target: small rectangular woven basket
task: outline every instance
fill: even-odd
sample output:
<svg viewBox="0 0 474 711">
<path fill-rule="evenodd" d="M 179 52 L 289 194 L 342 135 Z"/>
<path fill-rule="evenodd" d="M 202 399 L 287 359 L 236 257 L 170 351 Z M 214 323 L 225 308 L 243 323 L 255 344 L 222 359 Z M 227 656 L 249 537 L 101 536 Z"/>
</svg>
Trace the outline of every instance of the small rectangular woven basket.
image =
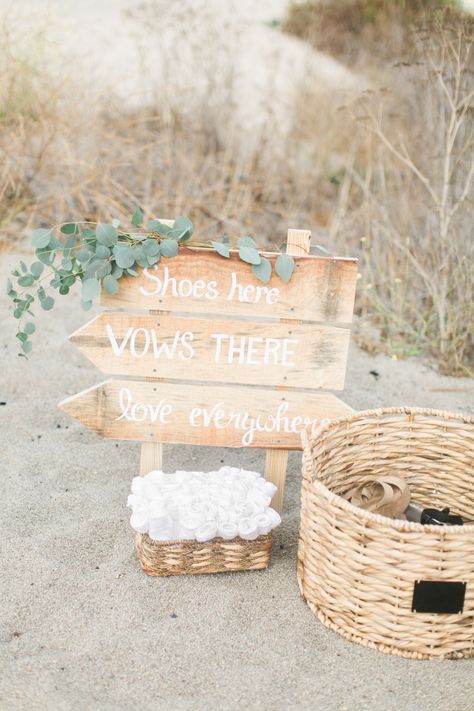
<svg viewBox="0 0 474 711">
<path fill-rule="evenodd" d="M 403 657 L 423 659 L 470 657 L 474 655 L 474 525 L 436 526 L 391 519 L 353 506 L 343 496 L 362 481 L 384 475 L 404 477 L 410 488 L 412 500 L 423 507 L 446 508 L 470 520 L 474 519 L 474 419 L 458 414 L 411 408 L 396 408 L 355 413 L 322 426 L 304 447 L 301 525 L 298 552 L 298 580 L 301 592 L 309 606 L 324 624 L 354 642 Z M 438 591 L 427 611 L 417 608 L 416 590 L 423 588 Z M 458 605 L 452 591 L 465 591 Z M 440 590 L 448 591 L 448 613 Z"/>
<path fill-rule="evenodd" d="M 167 576 L 183 574 L 196 574 L 230 572 L 261 569 L 268 567 L 270 558 L 272 542 L 272 533 L 250 540 L 244 540 L 240 537 L 230 540 L 216 538 L 202 543 L 194 540 L 166 541 L 165 542 L 153 540 L 146 534 L 136 534 L 135 545 L 138 559 L 143 571 L 152 576 Z"/>
</svg>

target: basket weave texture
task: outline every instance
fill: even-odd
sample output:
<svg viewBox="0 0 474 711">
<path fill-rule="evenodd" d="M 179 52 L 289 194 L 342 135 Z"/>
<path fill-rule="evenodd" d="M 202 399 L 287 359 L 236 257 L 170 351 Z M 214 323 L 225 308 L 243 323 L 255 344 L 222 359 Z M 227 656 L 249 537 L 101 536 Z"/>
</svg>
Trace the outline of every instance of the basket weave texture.
<svg viewBox="0 0 474 711">
<path fill-rule="evenodd" d="M 311 609 L 326 626 L 355 642 L 400 656 L 421 659 L 471 657 L 474 653 L 474 525 L 443 527 L 390 519 L 355 507 L 341 496 L 363 480 L 389 474 L 404 477 L 410 487 L 412 502 L 436 508 L 449 507 L 466 518 L 474 519 L 474 419 L 457 414 L 414 408 L 394 408 L 362 412 L 333 421 L 321 427 L 304 446 L 301 523 L 298 553 L 298 580 L 301 592 Z M 457 615 L 412 612 L 414 583 L 418 580 L 453 581 L 467 583 L 463 612 Z"/>
<path fill-rule="evenodd" d="M 266 568 L 269 564 L 272 542 L 272 534 L 260 536 L 253 540 L 245 540 L 238 538 L 227 540 L 216 538 L 210 541 L 201 543 L 194 540 L 187 540 L 164 542 L 155 541 L 145 534 L 136 534 L 135 543 L 137 556 L 143 571 L 152 576 L 166 576 L 184 574 L 199 574 L 208 573 L 231 572 Z"/>
</svg>

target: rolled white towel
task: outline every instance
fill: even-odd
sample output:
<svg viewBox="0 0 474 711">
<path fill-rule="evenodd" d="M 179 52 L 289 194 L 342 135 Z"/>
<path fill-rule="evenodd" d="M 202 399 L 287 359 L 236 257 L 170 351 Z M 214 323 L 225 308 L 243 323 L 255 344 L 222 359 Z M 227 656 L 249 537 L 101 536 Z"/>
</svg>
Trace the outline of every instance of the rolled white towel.
<svg viewBox="0 0 474 711">
<path fill-rule="evenodd" d="M 231 540 L 239 535 L 239 531 L 238 526 L 236 522 L 227 521 L 219 523 L 217 529 L 217 535 L 222 538 L 226 540 Z"/>
<path fill-rule="evenodd" d="M 147 500 L 139 496 L 134 494 L 130 494 L 127 499 L 127 507 L 132 508 L 132 511 L 148 511 L 149 504 L 148 504 Z"/>
<path fill-rule="evenodd" d="M 178 524 L 177 529 L 176 540 L 195 540 L 195 530 L 191 531 L 188 529 Z"/>
<path fill-rule="evenodd" d="M 142 495 L 150 502 L 160 497 L 162 493 L 161 487 L 151 480 L 144 477 L 143 482 L 143 491 Z"/>
<path fill-rule="evenodd" d="M 160 486 L 165 479 L 166 476 L 163 471 L 159 470 L 153 470 L 148 473 L 144 478 L 145 480 L 150 481 Z"/>
<path fill-rule="evenodd" d="M 257 488 L 261 491 L 267 496 L 271 499 L 277 491 L 277 487 L 271 482 L 267 481 L 262 478 L 260 478 L 256 483 Z"/>
<path fill-rule="evenodd" d="M 181 530 L 188 533 L 190 537 L 195 537 L 195 533 L 198 528 L 204 523 L 204 515 L 199 512 L 189 510 L 185 511 L 180 510 L 179 522 Z"/>
<path fill-rule="evenodd" d="M 132 479 L 131 488 L 132 494 L 139 496 L 144 496 L 144 486 L 145 478 L 138 476 L 137 476 Z"/>
<path fill-rule="evenodd" d="M 149 517 L 149 537 L 154 540 L 165 541 L 173 539 L 173 519 L 167 514 L 165 513 L 160 516 Z"/>
<path fill-rule="evenodd" d="M 272 508 L 268 508 L 266 512 L 269 517 L 271 522 L 272 528 L 274 528 L 280 524 L 281 522 L 281 518 L 277 511 L 276 511 Z"/>
<path fill-rule="evenodd" d="M 256 524 L 255 517 L 245 517 L 240 519 L 238 526 L 239 534 L 242 539 L 247 540 L 254 540 L 258 535 L 258 525 Z"/>
<path fill-rule="evenodd" d="M 206 521 L 200 526 L 196 529 L 196 540 L 200 542 L 208 541 L 216 537 L 217 533 L 217 526 L 215 522 L 211 521 Z"/>
<path fill-rule="evenodd" d="M 246 499 L 248 503 L 250 503 L 262 508 L 262 510 L 266 509 L 270 504 L 271 498 L 262 491 L 258 489 L 252 489 L 248 491 Z"/>
<path fill-rule="evenodd" d="M 139 533 L 143 534 L 148 533 L 149 528 L 149 524 L 148 515 L 146 512 L 133 512 L 130 518 L 130 523 L 133 529 Z"/>
<path fill-rule="evenodd" d="M 258 535 L 267 535 L 272 529 L 272 520 L 267 511 L 256 515 L 254 520 L 258 527 Z"/>
<path fill-rule="evenodd" d="M 185 483 L 190 480 L 194 473 L 193 472 L 181 471 L 176 471 L 174 475 L 175 480 L 180 484 Z"/>
</svg>

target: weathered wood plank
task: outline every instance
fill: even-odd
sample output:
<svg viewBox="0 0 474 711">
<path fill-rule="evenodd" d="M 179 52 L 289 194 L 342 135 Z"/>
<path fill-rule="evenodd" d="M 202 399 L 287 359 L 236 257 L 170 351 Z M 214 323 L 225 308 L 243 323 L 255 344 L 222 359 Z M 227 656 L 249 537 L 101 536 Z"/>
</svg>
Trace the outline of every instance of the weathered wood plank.
<svg viewBox="0 0 474 711">
<path fill-rule="evenodd" d="M 300 432 L 305 426 L 314 431 L 323 419 L 346 415 L 351 409 L 334 395 L 327 393 L 310 395 L 304 392 L 275 390 L 244 386 L 211 386 L 126 380 L 109 380 L 63 401 L 60 406 L 63 410 L 100 435 L 117 439 L 153 442 L 242 447 L 301 449 Z"/>
<path fill-rule="evenodd" d="M 151 315 L 128 314 L 124 312 L 104 312 L 69 336 L 72 343 L 100 369 L 105 373 L 119 375 L 234 383 L 338 390 L 343 388 L 350 334 L 349 330 L 339 327 L 285 323 L 257 323 L 173 316 L 169 314 Z"/>
<path fill-rule="evenodd" d="M 288 459 L 288 450 L 281 449 L 277 450 L 268 449 L 266 452 L 264 478 L 277 486 L 277 490 L 272 500 L 272 505 L 277 511 L 281 513 L 283 508 L 283 497 L 286 478 Z M 289 229 L 287 235 L 287 253 L 295 257 L 309 254 L 311 242 L 311 232 L 308 230 L 301 230 Z"/>
<path fill-rule="evenodd" d="M 246 316 L 255 319 L 262 317 L 293 319 L 322 322 L 349 323 L 352 319 L 358 260 L 309 256 L 295 257 L 295 272 L 287 285 L 274 274 L 268 284 L 264 285 L 254 277 L 250 266 L 240 260 L 236 252 L 232 252 L 229 260 L 208 249 L 182 248 L 177 256 L 170 259 L 162 258 L 158 264 L 148 269 L 140 270 L 137 277 L 121 278 L 119 292 L 113 296 L 103 293 L 101 299 L 103 305 L 118 308 L 173 311 L 211 315 L 224 313 L 230 317 Z M 273 264 L 279 255 L 272 253 L 264 253 Z"/>
</svg>

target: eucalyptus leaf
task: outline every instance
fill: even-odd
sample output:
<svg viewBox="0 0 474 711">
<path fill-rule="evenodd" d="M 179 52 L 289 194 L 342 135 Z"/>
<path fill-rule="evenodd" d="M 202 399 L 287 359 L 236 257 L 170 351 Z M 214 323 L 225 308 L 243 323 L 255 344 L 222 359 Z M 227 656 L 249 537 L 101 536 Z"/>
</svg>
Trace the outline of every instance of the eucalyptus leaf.
<svg viewBox="0 0 474 711">
<path fill-rule="evenodd" d="M 125 269 L 132 267 L 135 261 L 135 257 L 132 248 L 127 244 L 119 244 L 114 247 L 113 251 L 115 258 L 117 264 L 120 268 Z"/>
<path fill-rule="evenodd" d="M 25 341 L 22 345 L 21 347 L 24 353 L 30 353 L 32 350 L 32 346 L 31 342 L 27 341 Z"/>
<path fill-rule="evenodd" d="M 271 279 L 272 269 L 270 261 L 264 257 L 261 257 L 261 262 L 257 265 L 252 265 L 252 271 L 255 277 L 264 283 L 268 283 Z"/>
<path fill-rule="evenodd" d="M 81 299 L 84 301 L 92 301 L 97 298 L 100 292 L 100 282 L 96 279 L 87 279 L 82 282 L 81 295 Z"/>
<path fill-rule="evenodd" d="M 239 256 L 241 260 L 247 263 L 254 265 L 259 265 L 261 262 L 261 257 L 257 250 L 253 247 L 249 246 L 240 246 L 239 252 Z"/>
<path fill-rule="evenodd" d="M 228 258 L 230 257 L 230 246 L 229 244 L 217 242 L 214 241 L 211 243 L 213 248 L 217 253 L 223 257 Z"/>
<path fill-rule="evenodd" d="M 110 274 L 112 270 L 112 266 L 110 262 L 106 261 L 104 264 L 97 269 L 96 274 L 97 278 L 103 278 Z"/>
<path fill-rule="evenodd" d="M 27 322 L 24 327 L 24 331 L 29 335 L 31 335 L 35 332 L 36 328 L 34 323 L 30 322 Z"/>
<path fill-rule="evenodd" d="M 92 307 L 93 303 L 92 301 L 87 301 L 81 300 L 81 306 L 83 310 L 88 311 Z"/>
<path fill-rule="evenodd" d="M 15 337 L 23 343 L 27 341 L 28 339 L 28 334 L 25 332 L 18 331 Z"/>
<path fill-rule="evenodd" d="M 292 275 L 295 267 L 294 259 L 291 255 L 285 254 L 280 254 L 276 261 L 275 267 L 275 271 L 280 278 L 287 284 L 290 280 Z"/>
<path fill-rule="evenodd" d="M 35 230 L 32 234 L 31 241 L 33 246 L 37 248 L 44 248 L 48 246 L 50 242 L 52 235 L 51 230 L 40 228 Z"/>
<path fill-rule="evenodd" d="M 66 295 L 68 294 L 70 290 L 68 286 L 64 283 L 60 285 L 59 289 L 59 293 L 62 295 Z"/>
<path fill-rule="evenodd" d="M 238 243 L 240 248 L 241 247 L 252 247 L 256 249 L 257 249 L 257 245 L 254 239 L 250 236 L 245 236 L 241 238 L 240 238 Z"/>
<path fill-rule="evenodd" d="M 146 240 L 143 244 L 143 249 L 147 257 L 155 256 L 160 254 L 160 245 L 157 240 L 151 238 Z"/>
<path fill-rule="evenodd" d="M 33 276 L 27 275 L 23 276 L 18 279 L 18 284 L 23 287 L 33 286 L 35 280 Z"/>
<path fill-rule="evenodd" d="M 116 263 L 113 263 L 112 266 L 112 270 L 111 274 L 117 279 L 119 279 L 122 277 L 123 271 Z"/>
<path fill-rule="evenodd" d="M 76 277 L 73 273 L 62 278 L 62 284 L 66 286 L 70 287 L 74 284 L 76 280 Z"/>
<path fill-rule="evenodd" d="M 140 207 L 137 207 L 131 219 L 131 223 L 135 226 L 139 226 L 143 224 L 144 215 L 143 212 Z"/>
<path fill-rule="evenodd" d="M 108 293 L 112 295 L 116 293 L 119 289 L 119 283 L 115 277 L 110 274 L 104 278 L 103 282 L 103 286 Z"/>
<path fill-rule="evenodd" d="M 172 228 L 156 219 L 148 221 L 147 226 L 150 231 L 159 233 L 161 236 L 165 236 L 169 233 Z"/>
<path fill-rule="evenodd" d="M 48 311 L 52 309 L 54 305 L 54 300 L 51 296 L 47 296 L 41 301 L 41 305 L 44 310 Z"/>
<path fill-rule="evenodd" d="M 66 223 L 61 226 L 60 230 L 63 234 L 68 235 L 75 234 L 78 230 L 76 223 Z"/>
<path fill-rule="evenodd" d="M 64 258 L 61 263 L 62 268 L 65 270 L 70 271 L 72 268 L 72 261 L 68 258 Z"/>
<path fill-rule="evenodd" d="M 75 256 L 77 261 L 78 262 L 82 264 L 87 262 L 91 257 L 93 255 L 89 251 L 85 249 L 82 249 L 77 252 Z"/>
<path fill-rule="evenodd" d="M 96 234 L 97 242 L 108 247 L 114 246 L 118 240 L 118 235 L 117 230 L 112 224 L 98 223 L 96 230 Z"/>
<path fill-rule="evenodd" d="M 38 261 L 36 261 L 31 265 L 30 270 L 32 275 L 37 279 L 41 276 L 44 270 L 44 264 Z"/>
<path fill-rule="evenodd" d="M 177 241 L 172 239 L 168 239 L 161 242 L 160 246 L 160 250 L 161 254 L 165 257 L 173 257 L 177 255 L 179 247 Z"/>
<path fill-rule="evenodd" d="M 102 258 L 106 258 L 110 257 L 111 253 L 111 250 L 106 246 L 102 244 L 98 244 L 95 251 L 96 256 Z"/>
<path fill-rule="evenodd" d="M 43 248 L 37 249 L 35 253 L 39 261 L 48 266 L 50 266 L 54 261 L 55 256 L 53 252 L 47 247 Z"/>
<path fill-rule="evenodd" d="M 158 254 L 154 256 L 147 256 L 147 262 L 148 266 L 152 266 L 158 262 L 159 262 L 160 258 L 160 254 Z"/>
</svg>

